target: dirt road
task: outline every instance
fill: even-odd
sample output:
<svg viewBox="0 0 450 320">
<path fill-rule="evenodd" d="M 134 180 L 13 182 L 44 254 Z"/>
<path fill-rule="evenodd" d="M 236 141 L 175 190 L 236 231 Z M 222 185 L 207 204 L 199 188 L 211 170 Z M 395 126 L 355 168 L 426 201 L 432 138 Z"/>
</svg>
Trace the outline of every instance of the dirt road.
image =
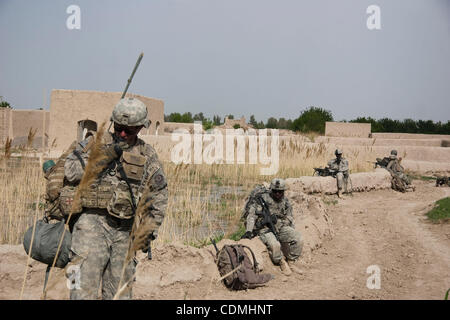
<svg viewBox="0 0 450 320">
<path fill-rule="evenodd" d="M 417 187 L 416 192 L 402 194 L 391 190 L 384 190 L 353 194 L 333 205 L 334 196 L 327 197 L 327 214 L 331 217 L 334 231 L 333 239 L 323 239 L 322 246 L 306 256 L 297 264 L 304 272 L 286 277 L 275 267 L 267 263 L 264 271 L 274 274 L 275 278 L 265 287 L 243 292 L 230 292 L 217 280 L 217 272 L 213 263 L 211 248 L 198 249 L 181 245 L 165 245 L 154 250 L 154 261 L 146 261 L 144 255 L 140 255 L 134 294 L 135 299 L 443 299 L 446 291 L 450 288 L 450 224 L 432 224 L 426 220 L 425 214 L 436 200 L 450 195 L 450 188 L 437 188 L 430 182 L 415 181 Z M 20 246 L 0 246 L 0 299 L 18 299 L 25 269 L 26 258 Z M 33 261 L 31 271 L 28 275 L 24 299 L 39 299 L 45 266 Z M 366 280 L 372 275 L 366 272 L 369 266 L 378 266 L 380 273 L 380 289 L 368 289 Z M 56 278 L 58 282 L 49 298 L 66 299 L 68 295 L 63 276 L 61 272 Z M 261 246 L 262 255 L 267 255 Z M 258 245 L 258 238 L 252 242 Z"/>
</svg>

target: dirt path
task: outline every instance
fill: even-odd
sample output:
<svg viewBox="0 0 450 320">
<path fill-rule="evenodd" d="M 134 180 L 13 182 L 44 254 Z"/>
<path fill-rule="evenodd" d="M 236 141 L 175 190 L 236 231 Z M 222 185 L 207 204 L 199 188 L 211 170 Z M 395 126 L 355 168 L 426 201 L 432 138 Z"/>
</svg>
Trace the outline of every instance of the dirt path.
<svg viewBox="0 0 450 320">
<path fill-rule="evenodd" d="M 318 298 L 322 296 L 329 298 L 343 299 L 348 298 L 375 299 L 442 299 L 450 286 L 450 225 L 435 225 L 426 221 L 424 214 L 431 208 L 434 201 L 450 195 L 449 189 L 435 188 L 432 183 L 420 183 L 416 192 L 403 194 L 387 190 L 356 194 L 341 201 L 331 210 L 335 228 L 335 238 L 318 251 L 313 263 L 308 266 L 309 274 L 302 287 L 302 297 Z M 380 269 L 381 289 L 368 289 L 366 283 L 370 274 L 366 273 L 367 267 L 377 265 Z M 321 290 L 317 292 L 317 283 L 321 288 L 328 288 L 326 294 Z"/>
<path fill-rule="evenodd" d="M 212 250 L 169 245 L 154 250 L 155 259 L 148 263 L 142 255 L 134 294 L 135 299 L 442 299 L 450 286 L 450 224 L 432 224 L 426 221 L 425 214 L 436 200 L 450 195 L 450 188 L 437 188 L 431 183 L 416 181 L 417 191 L 403 194 L 389 190 L 357 193 L 328 206 L 328 215 L 333 219 L 334 237 L 330 240 L 323 240 L 322 247 L 305 256 L 298 265 L 303 271 L 302 275 L 294 274 L 289 277 L 283 276 L 279 269 L 269 264 L 265 271 L 274 274 L 275 278 L 268 286 L 245 292 L 231 292 L 215 281 L 217 271 L 211 262 Z M 26 259 L 20 246 L 0 246 L 0 299 L 18 299 L 20 292 Z M 27 282 L 24 299 L 39 299 L 45 266 L 34 261 Z M 380 268 L 381 289 L 367 289 L 368 276 L 367 269 L 371 264 Z M 67 299 L 67 291 L 64 287 L 64 279 L 62 273 L 52 298 Z M 333 195 L 329 200 L 337 199 Z"/>
<path fill-rule="evenodd" d="M 389 190 L 376 191 L 367 193 L 357 193 L 329 207 L 329 213 L 333 220 L 335 234 L 332 240 L 324 242 L 323 246 L 312 254 L 309 261 L 304 261 L 299 264 L 303 271 L 302 275 L 283 276 L 275 267 L 267 269 L 277 277 L 268 286 L 245 292 L 230 292 L 219 284 L 200 283 L 189 285 L 176 285 L 163 289 L 154 295 L 141 294 L 139 298 L 186 299 L 443 299 L 445 293 L 450 287 L 450 224 L 435 225 L 426 221 L 424 214 L 431 208 L 434 201 L 450 195 L 450 188 L 435 188 L 433 183 L 418 182 L 416 192 L 403 194 Z M 368 276 L 367 268 L 374 264 L 380 268 L 381 289 L 367 289 Z"/>
</svg>

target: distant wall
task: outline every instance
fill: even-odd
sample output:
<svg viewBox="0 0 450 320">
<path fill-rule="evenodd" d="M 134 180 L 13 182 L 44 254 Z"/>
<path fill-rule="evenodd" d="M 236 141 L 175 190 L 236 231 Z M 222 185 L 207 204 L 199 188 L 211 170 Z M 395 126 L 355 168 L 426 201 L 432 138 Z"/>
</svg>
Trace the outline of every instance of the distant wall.
<svg viewBox="0 0 450 320">
<path fill-rule="evenodd" d="M 313 141 L 317 142 L 330 143 L 344 145 L 374 146 L 394 146 L 398 145 L 403 146 L 411 146 L 442 147 L 446 147 L 445 141 L 438 139 L 399 139 L 365 138 L 358 138 L 332 137 L 320 136 Z"/>
<path fill-rule="evenodd" d="M 355 123 L 333 122 L 326 122 L 325 129 L 325 136 L 346 137 L 353 137 L 368 138 L 371 133 L 371 123 Z"/>
<path fill-rule="evenodd" d="M 12 145 L 16 146 L 27 143 L 28 139 L 28 135 L 31 128 L 35 133 L 34 138 L 31 145 L 35 148 L 47 147 L 48 143 L 49 124 L 50 116 L 49 111 L 45 110 L 26 110 L 2 109 L 0 112 L 0 133 L 1 143 L 4 144 L 8 136 L 12 141 Z"/>
<path fill-rule="evenodd" d="M 372 137 L 374 138 L 391 139 L 433 139 L 450 140 L 450 135 L 428 134 L 424 134 L 402 133 L 372 133 Z"/>
<path fill-rule="evenodd" d="M 77 125 L 79 120 L 91 120 L 95 121 L 100 125 L 105 121 L 108 127 L 111 114 L 114 107 L 120 99 L 122 92 L 107 92 L 76 90 L 61 90 L 52 90 L 50 108 L 50 125 L 49 136 L 51 142 L 56 141 L 55 150 L 64 150 L 71 142 L 77 138 Z M 130 93 L 126 97 L 134 97 L 142 101 L 147 107 L 149 113 L 148 117 L 151 122 L 150 128 L 141 130 L 141 134 L 145 135 L 150 134 L 154 134 L 163 130 L 164 122 L 164 101 Z"/>
<path fill-rule="evenodd" d="M 177 129 L 185 129 L 192 133 L 194 132 L 194 123 L 185 123 L 169 122 L 165 122 L 164 125 L 164 129 L 163 131 L 159 131 L 159 134 L 169 134 L 176 130 Z"/>
</svg>

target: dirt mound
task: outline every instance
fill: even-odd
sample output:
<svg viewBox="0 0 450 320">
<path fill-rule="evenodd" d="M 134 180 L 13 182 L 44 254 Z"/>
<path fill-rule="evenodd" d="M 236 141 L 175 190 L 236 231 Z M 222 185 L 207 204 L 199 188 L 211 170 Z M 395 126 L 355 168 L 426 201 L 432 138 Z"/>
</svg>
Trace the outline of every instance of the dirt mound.
<svg viewBox="0 0 450 320">
<path fill-rule="evenodd" d="M 391 177 L 388 171 L 384 169 L 377 169 L 373 172 L 357 173 L 350 175 L 351 183 L 348 184 L 349 191 L 360 192 L 390 188 L 391 186 Z M 316 193 L 331 194 L 335 194 L 337 191 L 337 186 L 336 179 L 331 177 L 309 177 L 306 176 L 298 178 L 292 178 L 286 179 L 286 182 L 291 191 L 296 192 L 304 192 L 310 194 Z"/>
</svg>

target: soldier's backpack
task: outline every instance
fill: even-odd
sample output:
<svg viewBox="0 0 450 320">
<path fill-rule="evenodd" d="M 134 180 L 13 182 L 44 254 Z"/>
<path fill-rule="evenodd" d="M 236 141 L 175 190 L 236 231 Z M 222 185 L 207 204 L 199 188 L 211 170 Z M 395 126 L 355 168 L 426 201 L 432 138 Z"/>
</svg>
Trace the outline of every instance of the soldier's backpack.
<svg viewBox="0 0 450 320">
<path fill-rule="evenodd" d="M 51 219 L 62 220 L 66 214 L 61 210 L 60 201 L 60 197 L 61 191 L 64 185 L 64 167 L 65 161 L 68 155 L 75 149 L 77 145 L 77 141 L 74 141 L 70 146 L 58 159 L 55 164 L 44 176 L 47 181 L 46 186 L 45 201 L 46 199 L 45 212 L 45 216 Z"/>
<path fill-rule="evenodd" d="M 251 192 L 244 206 L 244 207 L 241 218 L 244 222 L 245 221 L 248 215 L 250 207 L 256 200 L 256 199 L 264 193 L 269 193 L 269 189 L 264 186 L 265 185 L 256 185 L 256 186 Z"/>
<path fill-rule="evenodd" d="M 226 287 L 232 290 L 243 290 L 256 288 L 264 285 L 274 277 L 270 274 L 259 274 L 258 265 L 254 253 L 248 246 L 237 244 L 235 245 L 224 245 L 221 250 L 218 250 L 216 254 L 216 263 L 220 274 Z M 252 262 L 244 249 L 247 249 L 251 254 L 253 261 Z"/>
</svg>

